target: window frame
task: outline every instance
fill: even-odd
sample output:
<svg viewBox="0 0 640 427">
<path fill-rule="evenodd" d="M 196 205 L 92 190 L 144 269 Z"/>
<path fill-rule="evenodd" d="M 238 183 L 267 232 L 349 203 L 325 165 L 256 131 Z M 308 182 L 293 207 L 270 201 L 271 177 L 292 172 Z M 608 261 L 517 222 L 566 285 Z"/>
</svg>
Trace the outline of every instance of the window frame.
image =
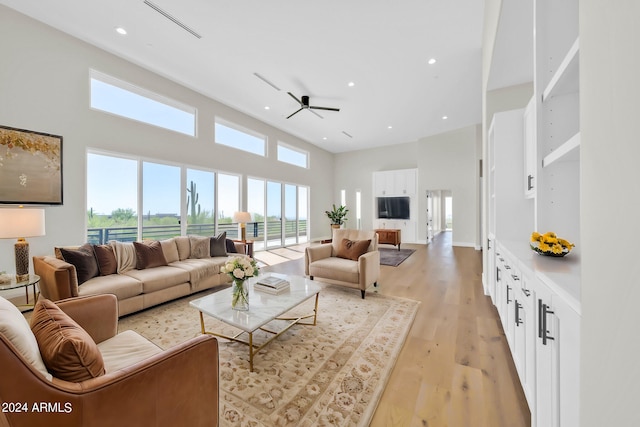
<svg viewBox="0 0 640 427">
<path fill-rule="evenodd" d="M 301 149 L 290 144 L 278 140 L 276 150 L 276 159 L 280 162 L 288 164 L 306 169 L 310 169 L 310 153 L 306 150 Z M 280 148 L 291 151 L 295 153 L 304 155 L 305 159 L 305 166 L 295 163 L 280 159 Z"/>
<path fill-rule="evenodd" d="M 267 151 L 268 139 L 267 135 L 262 134 L 254 130 L 230 121 L 219 116 L 215 116 L 214 121 L 214 143 L 237 150 L 262 157 L 267 157 Z M 262 140 L 262 144 L 261 153 L 247 150 L 218 140 L 218 133 L 215 129 L 217 125 L 220 125 L 240 133 Z"/>
<path fill-rule="evenodd" d="M 186 104 L 158 93 L 117 78 L 94 69 L 89 69 L 89 103 L 90 109 L 120 117 L 137 122 L 172 131 L 184 135 L 190 136 L 196 138 L 197 134 L 198 110 L 196 107 Z M 161 105 L 192 115 L 193 119 L 192 128 L 190 133 L 174 128 L 147 121 L 121 113 L 96 107 L 93 105 L 94 95 L 92 87 L 93 79 L 102 83 L 147 99 Z"/>
</svg>

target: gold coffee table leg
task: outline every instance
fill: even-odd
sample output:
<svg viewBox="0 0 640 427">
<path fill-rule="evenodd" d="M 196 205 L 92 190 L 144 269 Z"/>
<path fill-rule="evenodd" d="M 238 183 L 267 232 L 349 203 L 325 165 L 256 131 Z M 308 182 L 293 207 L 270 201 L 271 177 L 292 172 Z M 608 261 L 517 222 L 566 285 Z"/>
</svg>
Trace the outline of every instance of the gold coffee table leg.
<svg viewBox="0 0 640 427">
<path fill-rule="evenodd" d="M 248 342 L 250 357 L 249 361 L 250 367 L 250 372 L 254 372 L 253 371 L 254 360 L 253 362 L 254 356 L 253 338 L 253 334 L 254 333 L 250 332 L 248 333 L 249 337 L 249 344 Z"/>
</svg>

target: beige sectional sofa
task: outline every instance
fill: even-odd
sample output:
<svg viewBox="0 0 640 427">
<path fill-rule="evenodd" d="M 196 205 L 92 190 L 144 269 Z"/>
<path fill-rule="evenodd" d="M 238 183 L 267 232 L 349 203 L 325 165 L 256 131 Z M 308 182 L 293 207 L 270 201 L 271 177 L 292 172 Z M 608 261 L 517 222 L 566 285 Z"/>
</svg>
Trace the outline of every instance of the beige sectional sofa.
<svg viewBox="0 0 640 427">
<path fill-rule="evenodd" d="M 128 243 L 112 242 L 108 245 L 100 245 L 101 252 L 95 245 L 86 244 L 78 248 L 56 250 L 57 256 L 33 256 L 35 274 L 41 276 L 39 285 L 42 296 L 53 301 L 80 296 L 103 294 L 113 294 L 117 297 L 119 317 L 180 297 L 230 282 L 229 276 L 220 272 L 220 268 L 228 258 L 226 250 L 221 251 L 218 242 L 211 242 L 210 238 L 195 236 L 181 236 L 159 241 Z M 235 242 L 232 246 L 239 253 L 244 253 L 244 244 Z M 92 255 L 98 267 L 98 274 L 95 274 Z M 109 254 L 110 247 L 113 251 L 113 259 Z M 214 253 L 214 243 L 217 249 Z"/>
</svg>

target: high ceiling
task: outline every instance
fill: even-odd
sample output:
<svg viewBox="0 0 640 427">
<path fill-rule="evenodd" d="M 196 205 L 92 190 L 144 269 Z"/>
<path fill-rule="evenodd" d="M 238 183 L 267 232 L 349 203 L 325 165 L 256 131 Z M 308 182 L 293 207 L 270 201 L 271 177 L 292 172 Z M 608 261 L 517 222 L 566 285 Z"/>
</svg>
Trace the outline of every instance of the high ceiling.
<svg viewBox="0 0 640 427">
<path fill-rule="evenodd" d="M 484 1 L 480 0 L 327 0 L 314 2 L 301 0 L 150 0 L 102 0 L 0 0 L 5 5 L 170 79 L 329 151 L 334 153 L 407 142 L 481 122 L 481 50 Z M 341 108 L 339 112 L 316 110 L 323 118 L 304 110 L 287 120 L 287 117 L 301 106 L 286 92 L 309 96 L 311 105 Z M 127 35 L 117 34 L 115 27 L 126 28 Z M 186 29 L 159 12 L 158 8 L 183 25 Z"/>
</svg>

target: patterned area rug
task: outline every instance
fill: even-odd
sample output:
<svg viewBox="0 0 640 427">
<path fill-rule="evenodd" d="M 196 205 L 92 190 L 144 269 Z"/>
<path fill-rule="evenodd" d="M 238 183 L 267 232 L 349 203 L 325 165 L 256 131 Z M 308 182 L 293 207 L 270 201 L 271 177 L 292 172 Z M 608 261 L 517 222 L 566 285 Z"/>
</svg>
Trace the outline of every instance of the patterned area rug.
<svg viewBox="0 0 640 427">
<path fill-rule="evenodd" d="M 398 266 L 412 254 L 416 251 L 413 249 L 404 249 L 378 248 L 380 252 L 380 265 Z"/>
<path fill-rule="evenodd" d="M 248 348 L 243 344 L 219 340 L 220 356 L 220 426 L 364 426 L 368 425 L 415 316 L 419 302 L 368 293 L 364 301 L 357 290 L 322 284 L 323 288 L 320 294 L 317 326 L 295 325 L 259 352 L 254 358 L 254 372 L 249 373 Z M 210 290 L 119 319 L 119 331 L 133 329 L 164 349 L 198 335 L 200 331 L 198 311 L 187 305 L 190 300 L 205 296 Z M 230 334 L 234 329 L 205 316 L 207 329 Z M 313 308 L 313 298 L 292 311 L 298 313 L 309 313 Z M 277 322 L 271 322 L 269 326 L 278 328 Z"/>
</svg>

